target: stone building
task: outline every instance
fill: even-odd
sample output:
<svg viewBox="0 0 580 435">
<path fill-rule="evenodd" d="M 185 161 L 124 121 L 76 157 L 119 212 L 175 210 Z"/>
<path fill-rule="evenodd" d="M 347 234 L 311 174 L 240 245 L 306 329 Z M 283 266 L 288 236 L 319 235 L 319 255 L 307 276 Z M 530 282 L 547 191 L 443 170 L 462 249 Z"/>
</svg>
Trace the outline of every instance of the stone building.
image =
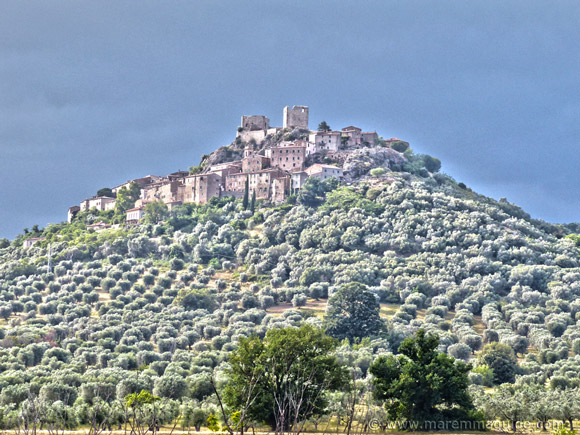
<svg viewBox="0 0 580 435">
<path fill-rule="evenodd" d="M 342 133 L 337 131 L 330 131 L 328 132 L 320 131 L 310 133 L 309 137 L 309 141 L 306 152 L 308 155 L 321 152 L 338 151 L 341 145 L 341 141 Z"/>
<path fill-rule="evenodd" d="M 138 179 L 130 180 L 118 186 L 112 188 L 112 193 L 116 194 L 123 188 L 129 188 L 130 184 L 134 182 L 139 185 L 140 188 L 143 189 L 150 184 L 157 183 L 163 180 L 163 177 L 151 175 L 146 176 Z"/>
<path fill-rule="evenodd" d="M 258 116 L 255 115 L 251 116 L 242 116 L 241 121 L 241 128 L 245 130 L 251 131 L 262 130 L 268 130 L 270 127 L 270 120 L 265 116 Z"/>
<path fill-rule="evenodd" d="M 288 171 L 302 170 L 304 167 L 304 162 L 306 155 L 306 146 L 304 141 L 300 141 L 300 143 L 277 146 L 272 147 L 266 150 L 266 154 L 270 159 L 270 165 Z"/>
<path fill-rule="evenodd" d="M 233 174 L 226 176 L 225 191 L 228 192 L 237 193 L 236 197 L 244 194 L 247 182 L 250 197 L 255 190 L 257 199 L 272 200 L 272 193 L 274 189 L 277 197 L 285 196 L 290 184 L 290 179 L 286 173 L 278 168 L 272 168 L 254 172 Z M 286 178 L 286 181 L 280 182 L 276 182 L 276 187 L 273 188 L 274 181 L 281 178 Z"/>
<path fill-rule="evenodd" d="M 165 178 L 171 182 L 174 181 L 183 181 L 189 174 L 190 176 L 189 171 L 182 171 L 180 170 L 178 171 L 170 174 Z"/>
<path fill-rule="evenodd" d="M 184 199 L 184 185 L 181 179 L 175 179 L 172 181 L 167 181 L 151 185 L 144 189 L 142 198 L 144 203 L 149 202 L 161 201 L 168 205 L 174 205 L 177 203 L 182 203 Z"/>
<path fill-rule="evenodd" d="M 376 140 L 378 140 L 378 134 L 375 132 L 363 132 L 361 133 L 362 137 L 362 143 L 365 144 L 365 143 L 369 145 L 370 146 L 374 146 Z"/>
<path fill-rule="evenodd" d="M 291 184 L 291 180 L 290 176 L 283 176 L 285 177 L 276 178 L 272 180 L 271 189 L 271 195 L 270 200 L 273 202 L 285 202 L 286 198 L 290 191 Z"/>
<path fill-rule="evenodd" d="M 314 177 L 318 178 L 322 181 L 329 178 L 334 177 L 338 179 L 343 178 L 343 169 L 332 165 L 320 164 L 315 164 L 305 169 L 306 174 L 310 177 Z"/>
<path fill-rule="evenodd" d="M 360 146 L 362 142 L 362 130 L 359 128 L 354 126 L 350 126 L 342 129 L 341 131 L 342 135 L 348 138 L 346 142 L 346 146 L 351 147 Z"/>
<path fill-rule="evenodd" d="M 230 174 L 226 176 L 225 181 L 225 191 L 230 192 L 244 192 L 245 190 L 246 182 L 248 178 L 248 173 L 237 173 L 235 174 Z"/>
<path fill-rule="evenodd" d="M 295 128 L 308 129 L 309 119 L 309 110 L 308 106 L 294 106 L 291 108 L 287 105 L 283 110 L 283 128 Z"/>
<path fill-rule="evenodd" d="M 216 174 L 225 179 L 226 176 L 233 173 L 238 173 L 242 171 L 242 161 L 235 161 L 234 162 L 230 162 L 214 165 L 211 166 L 207 172 Z"/>
<path fill-rule="evenodd" d="M 265 116 L 257 116 L 242 116 L 241 125 L 236 135 L 244 142 L 249 142 L 253 140 L 258 143 L 262 142 L 269 133 L 270 127 L 270 120 Z"/>
<path fill-rule="evenodd" d="M 69 208 L 67 214 L 67 222 L 69 223 L 73 222 L 72 221 L 80 211 L 80 207 L 78 206 L 73 206 Z"/>
<path fill-rule="evenodd" d="M 145 214 L 144 209 L 146 208 L 143 206 L 139 206 L 141 207 L 137 207 L 127 210 L 126 218 L 126 222 L 129 224 L 138 224 L 143 218 Z"/>
<path fill-rule="evenodd" d="M 96 197 L 89 198 L 85 200 L 80 203 L 80 211 L 85 211 L 91 209 L 96 209 L 99 211 L 111 210 L 114 209 L 116 200 L 114 198 L 103 196 L 94 196 Z"/>
<path fill-rule="evenodd" d="M 222 186 L 222 182 L 223 178 L 217 173 L 205 173 L 203 174 L 191 175 L 185 178 L 183 202 L 188 203 L 205 204 L 213 197 L 220 197 Z"/>
<path fill-rule="evenodd" d="M 274 180 L 281 178 L 288 178 L 285 172 L 277 168 L 270 168 L 272 169 L 267 169 L 248 174 L 248 179 L 249 191 L 250 197 L 253 193 L 255 191 L 257 199 L 272 200 L 272 191 Z M 278 195 L 280 195 L 280 188 L 278 188 Z"/>
<path fill-rule="evenodd" d="M 270 165 L 270 158 L 260 155 L 255 154 L 251 154 L 242 159 L 242 172 L 253 172 L 268 168 Z"/>
<path fill-rule="evenodd" d="M 293 191 L 301 189 L 304 184 L 308 178 L 310 176 L 304 171 L 297 171 L 299 172 L 294 172 L 291 174 L 291 178 L 292 182 L 291 187 Z"/>
</svg>

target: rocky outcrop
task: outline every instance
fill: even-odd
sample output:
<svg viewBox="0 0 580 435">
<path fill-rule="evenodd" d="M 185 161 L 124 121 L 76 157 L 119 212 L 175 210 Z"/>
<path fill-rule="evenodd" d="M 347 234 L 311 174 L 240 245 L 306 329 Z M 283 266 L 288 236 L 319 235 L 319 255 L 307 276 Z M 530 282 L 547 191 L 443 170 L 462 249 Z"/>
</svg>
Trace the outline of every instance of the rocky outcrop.
<svg viewBox="0 0 580 435">
<path fill-rule="evenodd" d="M 403 154 L 389 148 L 377 147 L 372 147 L 346 151 L 337 153 L 334 157 L 339 165 L 341 164 L 345 172 L 345 176 L 351 179 L 356 179 L 367 174 L 372 169 L 378 167 L 392 168 L 395 165 L 399 165 L 404 164 L 407 160 Z"/>
<path fill-rule="evenodd" d="M 231 146 L 223 146 L 212 152 L 212 153 L 203 157 L 201 163 L 206 170 L 209 169 L 210 166 L 233 161 L 240 160 L 243 156 L 243 150 L 234 147 L 230 145 Z"/>
</svg>

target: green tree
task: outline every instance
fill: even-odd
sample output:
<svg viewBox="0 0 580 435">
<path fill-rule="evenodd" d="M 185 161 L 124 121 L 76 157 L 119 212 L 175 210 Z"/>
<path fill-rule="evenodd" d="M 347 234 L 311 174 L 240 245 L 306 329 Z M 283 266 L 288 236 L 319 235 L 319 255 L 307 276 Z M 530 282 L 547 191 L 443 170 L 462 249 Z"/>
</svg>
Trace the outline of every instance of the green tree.
<svg viewBox="0 0 580 435">
<path fill-rule="evenodd" d="M 114 198 L 115 196 L 111 188 L 105 187 L 106 188 L 102 188 L 97 191 L 97 196 L 104 196 Z"/>
<path fill-rule="evenodd" d="M 327 334 L 340 340 L 346 338 L 352 342 L 362 338 L 377 335 L 385 330 L 385 324 L 380 317 L 380 306 L 374 294 L 368 290 L 366 286 L 360 283 L 352 282 L 354 283 L 345 284 L 331 297 L 328 303 L 328 308 L 324 320 L 324 327 Z"/>
<path fill-rule="evenodd" d="M 146 205 L 144 210 L 145 214 L 144 219 L 145 222 L 155 224 L 166 219 L 169 215 L 169 210 L 167 206 L 164 202 L 160 201 L 155 201 Z"/>
<path fill-rule="evenodd" d="M 517 362 L 516 357 L 512 348 L 504 343 L 495 342 L 486 345 L 479 357 L 479 364 L 488 366 L 488 367 L 493 370 L 495 384 L 512 383 L 515 381 L 515 375 L 517 371 Z"/>
<path fill-rule="evenodd" d="M 371 365 L 370 370 L 375 388 L 374 394 L 376 399 L 385 402 L 386 411 L 391 419 L 419 424 L 424 430 L 432 429 L 429 422 L 457 420 L 469 420 L 471 412 L 474 408 L 468 392 L 468 373 L 471 367 L 445 354 L 436 351 L 440 340 L 434 335 L 428 334 L 421 328 L 415 336 L 405 339 L 398 350 L 400 355 L 381 356 Z"/>
<path fill-rule="evenodd" d="M 515 384 L 505 383 L 496 388 L 492 394 L 486 397 L 484 408 L 487 414 L 492 417 L 508 421 L 513 431 L 517 431 L 517 423 L 533 417 L 533 410 L 537 397 L 532 387 L 526 384 Z"/>
<path fill-rule="evenodd" d="M 439 159 L 432 157 L 428 155 L 424 155 L 422 156 L 423 162 L 425 167 L 429 172 L 434 173 L 439 171 L 441 167 L 441 162 Z"/>
<path fill-rule="evenodd" d="M 205 309 L 209 311 L 213 311 L 216 305 L 215 296 L 210 293 L 207 289 L 195 289 L 182 288 L 179 292 L 175 300 L 175 304 L 180 305 L 189 310 Z"/>
<path fill-rule="evenodd" d="M 372 170 L 371 168 L 370 174 L 374 177 L 379 177 L 385 174 L 386 172 L 385 168 L 373 168 Z"/>
<path fill-rule="evenodd" d="M 115 206 L 115 213 L 118 215 L 122 215 L 126 213 L 126 211 L 134 207 L 135 203 L 139 198 L 141 189 L 137 183 L 133 182 L 129 186 L 129 188 L 123 187 L 118 191 Z"/>
<path fill-rule="evenodd" d="M 408 148 L 409 150 L 409 143 L 402 141 L 398 140 L 400 141 L 394 141 L 390 143 L 390 147 L 395 150 L 401 153 L 405 152 Z"/>
<path fill-rule="evenodd" d="M 319 123 L 318 127 L 318 131 L 323 132 L 327 132 L 332 130 L 330 126 L 328 125 L 326 121 L 323 121 Z"/>
<path fill-rule="evenodd" d="M 573 422 L 580 418 L 580 388 L 573 388 L 575 389 L 553 390 L 556 398 L 555 403 L 557 406 L 555 414 L 555 417 L 563 421 L 568 421 L 570 426 L 570 430 L 574 430 Z"/>
<path fill-rule="evenodd" d="M 155 434 L 159 419 L 159 412 L 157 403 L 161 399 L 153 395 L 147 390 L 143 390 L 139 393 L 135 393 L 128 395 L 124 398 L 125 405 L 128 411 L 128 415 L 126 419 L 126 425 L 129 425 L 131 433 L 137 435 L 144 435 L 152 429 L 152 433 Z"/>
<path fill-rule="evenodd" d="M 249 178 L 246 178 L 244 195 L 243 198 L 242 205 L 244 210 L 247 210 L 249 202 Z"/>
<path fill-rule="evenodd" d="M 228 381 L 224 390 L 224 399 L 229 408 L 243 413 L 243 418 L 268 422 L 279 434 L 292 426 L 297 434 L 301 432 L 307 419 L 315 415 L 323 413 L 327 405 L 326 392 L 338 390 L 348 382 L 345 370 L 332 353 L 336 346 L 337 342 L 317 328 L 307 325 L 297 328 L 278 328 L 270 329 L 263 340 L 257 337 L 240 340 L 239 348 L 231 354 L 227 371 Z"/>
<path fill-rule="evenodd" d="M 318 178 L 314 177 L 309 177 L 298 193 L 297 199 L 300 204 L 308 206 L 317 206 L 321 204 L 324 200 L 325 190 L 323 183 Z"/>
</svg>

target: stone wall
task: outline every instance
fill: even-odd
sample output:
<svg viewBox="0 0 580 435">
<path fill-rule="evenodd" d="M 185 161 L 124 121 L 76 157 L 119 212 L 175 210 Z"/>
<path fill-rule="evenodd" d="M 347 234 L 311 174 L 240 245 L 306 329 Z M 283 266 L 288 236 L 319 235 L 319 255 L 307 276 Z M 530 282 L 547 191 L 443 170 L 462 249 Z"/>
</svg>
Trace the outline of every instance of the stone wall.
<svg viewBox="0 0 580 435">
<path fill-rule="evenodd" d="M 270 128 L 269 119 L 265 116 L 242 116 L 241 127 L 245 130 L 253 131 L 258 130 L 266 130 Z"/>
<path fill-rule="evenodd" d="M 286 106 L 283 111 L 283 128 L 297 128 L 308 129 L 309 115 L 309 108 L 306 106 L 293 106 L 292 109 L 288 106 Z"/>
</svg>

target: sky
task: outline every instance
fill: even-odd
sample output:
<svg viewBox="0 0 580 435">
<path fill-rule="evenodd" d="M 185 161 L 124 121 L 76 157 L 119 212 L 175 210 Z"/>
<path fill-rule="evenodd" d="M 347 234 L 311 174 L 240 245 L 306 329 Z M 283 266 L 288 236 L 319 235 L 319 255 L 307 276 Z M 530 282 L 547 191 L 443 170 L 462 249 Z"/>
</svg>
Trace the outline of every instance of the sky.
<svg viewBox="0 0 580 435">
<path fill-rule="evenodd" d="M 286 0 L 91 1 L 1 0 L 0 5 L 0 237 L 13 238 L 25 228 L 66 220 L 67 208 L 105 188 L 148 174 L 163 175 L 198 164 L 202 155 L 233 141 L 241 115 L 267 115 L 275 127 L 281 125 L 283 106 L 304 105 L 310 106 L 310 129 L 325 119 L 334 130 L 351 125 L 408 141 L 415 152 L 431 154 L 443 162 L 442 170 L 480 193 L 514 202 L 535 217 L 551 222 L 580 222 L 580 3 L 576 1 L 412 0 L 396 1 Z"/>
</svg>

